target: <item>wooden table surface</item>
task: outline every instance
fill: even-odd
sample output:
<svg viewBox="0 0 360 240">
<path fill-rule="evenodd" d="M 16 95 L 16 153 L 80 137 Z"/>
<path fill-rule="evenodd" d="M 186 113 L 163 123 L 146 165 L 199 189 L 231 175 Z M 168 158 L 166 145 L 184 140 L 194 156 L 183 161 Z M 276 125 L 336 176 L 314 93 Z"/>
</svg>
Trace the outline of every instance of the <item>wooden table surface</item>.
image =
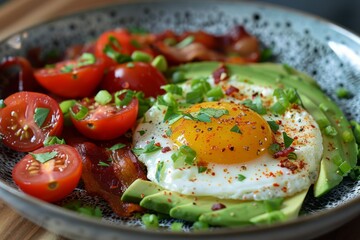
<svg viewBox="0 0 360 240">
<path fill-rule="evenodd" d="M 0 40 L 13 33 L 25 28 L 52 18 L 86 9 L 94 8 L 108 4 L 123 2 L 129 2 L 130 0 L 70 0 L 10 0 L 0 6 Z M 0 200 L 0 239 L 36 239 L 43 240 L 64 239 L 36 225 L 22 217 Z M 318 240 L 338 239 L 345 240 L 351 240 L 360 239 L 360 216 L 350 222 L 317 239 Z"/>
</svg>

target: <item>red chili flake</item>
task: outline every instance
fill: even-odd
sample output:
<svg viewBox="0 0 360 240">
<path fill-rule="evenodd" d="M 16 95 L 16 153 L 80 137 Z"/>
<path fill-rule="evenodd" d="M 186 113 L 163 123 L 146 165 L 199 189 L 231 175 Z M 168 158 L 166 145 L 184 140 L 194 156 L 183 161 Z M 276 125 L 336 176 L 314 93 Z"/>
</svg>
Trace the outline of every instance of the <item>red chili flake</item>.
<svg viewBox="0 0 360 240">
<path fill-rule="evenodd" d="M 286 193 L 287 191 L 287 187 L 283 186 L 285 187 L 282 187 L 282 191 Z"/>
<path fill-rule="evenodd" d="M 161 147 L 161 146 L 160 142 L 158 142 L 153 145 L 160 147 Z"/>
<path fill-rule="evenodd" d="M 221 81 L 226 80 L 228 77 L 227 70 L 224 64 L 221 64 L 212 74 L 212 75 L 214 79 L 214 83 L 217 84 Z"/>
<path fill-rule="evenodd" d="M 230 86 L 230 87 L 225 90 L 225 94 L 228 96 L 234 93 L 239 92 L 239 89 L 231 85 Z"/>
<path fill-rule="evenodd" d="M 224 204 L 220 203 L 214 203 L 211 208 L 212 211 L 220 210 L 226 208 L 226 206 Z"/>
<path fill-rule="evenodd" d="M 285 157 L 287 157 L 289 154 L 290 153 L 295 151 L 295 148 L 291 147 L 289 147 L 285 149 L 275 153 L 274 156 L 274 158 Z"/>
<path fill-rule="evenodd" d="M 171 151 L 171 148 L 167 146 L 161 149 L 162 154 L 163 153 L 165 153 Z"/>
<path fill-rule="evenodd" d="M 304 165 L 306 165 L 304 161 L 300 161 L 299 164 L 299 168 L 302 169 L 306 166 Z"/>
<path fill-rule="evenodd" d="M 172 201 L 169 197 L 167 200 L 170 204 Z"/>
<path fill-rule="evenodd" d="M 274 183 L 273 185 L 274 187 L 278 187 L 281 186 L 277 183 Z"/>
<path fill-rule="evenodd" d="M 145 196 L 145 194 L 143 192 L 140 196 L 142 197 L 140 198 L 144 198 Z"/>
<path fill-rule="evenodd" d="M 110 189 L 115 189 L 119 187 L 118 185 L 112 185 L 111 184 Z"/>
<path fill-rule="evenodd" d="M 280 163 L 280 167 L 283 167 L 288 169 L 292 171 L 293 172 L 298 169 L 298 166 L 294 163 L 288 159 L 283 159 L 285 160 L 281 160 Z"/>
</svg>

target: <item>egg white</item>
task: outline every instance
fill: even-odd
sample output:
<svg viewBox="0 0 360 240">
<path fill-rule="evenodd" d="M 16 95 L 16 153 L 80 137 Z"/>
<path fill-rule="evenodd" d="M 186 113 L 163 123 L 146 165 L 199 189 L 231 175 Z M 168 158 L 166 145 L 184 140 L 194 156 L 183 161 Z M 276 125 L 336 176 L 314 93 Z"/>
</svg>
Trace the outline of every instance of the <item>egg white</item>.
<svg viewBox="0 0 360 240">
<path fill-rule="evenodd" d="M 285 131 L 289 137 L 295 139 L 292 145 L 297 156 L 296 164 L 301 163 L 303 164 L 295 171 L 281 165 L 280 160 L 267 153 L 252 161 L 244 163 L 226 165 L 209 163 L 205 172 L 199 173 L 197 166 L 188 166 L 176 169 L 170 155 L 178 150 L 178 146 L 165 134 L 169 128 L 169 124 L 163 121 L 167 107 L 155 104 L 144 116 L 144 120 L 139 123 L 133 134 L 133 142 L 134 148 L 144 148 L 149 142 L 154 141 L 163 148 L 167 147 L 167 151 L 158 151 L 151 153 L 143 153 L 138 156 L 139 160 L 144 163 L 147 168 L 147 178 L 166 189 L 188 195 L 201 196 L 212 196 L 225 199 L 262 200 L 278 197 L 287 197 L 306 189 L 315 182 L 318 176 L 320 161 L 323 149 L 321 133 L 317 124 L 310 114 L 300 107 L 289 109 L 282 115 L 277 116 L 269 112 L 262 116 L 266 121 L 281 121 L 278 132 L 275 136 L 276 142 L 285 142 L 281 133 Z M 260 96 L 265 106 L 270 106 L 275 100 L 273 96 L 274 88 L 253 85 L 245 82 L 239 82 L 234 78 L 220 83 L 225 89 L 230 85 L 239 89 L 238 93 L 231 97 L 225 96 L 221 101 L 239 103 L 246 99 L 251 99 L 254 94 Z M 156 177 L 159 162 L 163 162 L 163 171 L 160 176 Z M 184 93 L 190 91 L 190 83 L 186 83 L 182 85 Z M 246 178 L 241 181 L 237 180 L 239 173 Z M 213 80 L 210 76 L 208 82 L 213 86 Z"/>
</svg>

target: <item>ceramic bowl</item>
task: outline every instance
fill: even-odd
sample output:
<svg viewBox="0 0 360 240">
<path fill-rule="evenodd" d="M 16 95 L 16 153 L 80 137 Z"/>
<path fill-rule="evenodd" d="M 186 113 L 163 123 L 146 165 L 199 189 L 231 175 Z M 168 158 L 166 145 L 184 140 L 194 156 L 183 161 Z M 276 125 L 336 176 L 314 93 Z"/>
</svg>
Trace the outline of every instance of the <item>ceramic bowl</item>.
<svg viewBox="0 0 360 240">
<path fill-rule="evenodd" d="M 360 120 L 360 38 L 348 31 L 321 19 L 291 10 L 260 3 L 236 1 L 160 1 L 115 5 L 66 17 L 37 26 L 14 35 L 0 43 L 0 57 L 12 55 L 25 55 L 30 48 L 39 47 L 46 53 L 54 50 L 63 51 L 67 46 L 92 40 L 105 30 L 117 27 L 141 27 L 153 32 L 158 32 L 168 29 L 174 29 L 179 32 L 200 29 L 214 33 L 223 33 L 233 26 L 240 24 L 260 39 L 263 46 L 272 49 L 275 62 L 286 63 L 310 75 L 317 80 L 324 92 L 337 103 L 350 119 Z M 81 216 L 57 206 L 40 201 L 24 194 L 18 190 L 11 178 L 11 171 L 15 163 L 22 155 L 0 145 L 0 197 L 25 217 L 53 232 L 75 239 L 190 239 L 296 239 L 313 238 L 345 223 L 360 213 L 360 182 L 346 179 L 335 189 L 323 197 L 316 199 L 309 194 L 306 199 L 298 219 L 284 223 L 260 227 L 232 228 L 215 229 L 205 232 L 190 232 L 174 233 L 166 229 L 148 230 L 141 226 L 139 220 L 119 218 L 113 214 L 105 202 L 100 199 L 88 196 L 80 187 L 67 199 L 80 199 L 91 205 L 100 206 L 104 214 L 103 220 L 98 220 Z M 336 97 L 335 90 L 340 86 L 344 86 L 352 91 L 354 97 L 349 100 L 343 100 Z M 164 220 L 160 223 L 164 226 L 169 224 L 170 220 Z M 3 90 L 0 82 L 0 99 Z"/>
</svg>

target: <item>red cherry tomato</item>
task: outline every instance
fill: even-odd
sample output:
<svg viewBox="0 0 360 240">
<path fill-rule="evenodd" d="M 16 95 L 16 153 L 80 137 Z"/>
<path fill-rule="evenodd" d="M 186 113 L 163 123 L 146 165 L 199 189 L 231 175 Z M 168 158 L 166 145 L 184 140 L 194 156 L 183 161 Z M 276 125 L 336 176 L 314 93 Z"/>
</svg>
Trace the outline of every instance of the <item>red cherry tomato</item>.
<svg viewBox="0 0 360 240">
<path fill-rule="evenodd" d="M 138 100 L 134 97 L 129 104 L 125 107 L 118 107 L 113 103 L 108 104 L 104 105 L 100 105 L 93 100 L 84 100 L 80 103 L 75 104 L 72 108 L 70 116 L 73 123 L 76 129 L 85 136 L 93 139 L 100 140 L 108 140 L 113 139 L 122 135 L 134 125 L 136 121 L 138 110 Z M 78 113 L 81 107 L 84 107 L 88 109 L 88 112 L 84 119 L 79 120 L 74 117 L 74 113 Z"/>
<path fill-rule="evenodd" d="M 82 162 L 81 157 L 75 148 L 67 145 L 53 145 L 41 148 L 27 155 L 15 165 L 12 174 L 14 180 L 21 190 L 28 194 L 48 202 L 54 202 L 63 199 L 73 191 L 77 185 L 80 179 L 82 171 Z M 42 163 L 35 158 L 44 156 L 45 153 L 54 154 L 48 161 Z"/>
<path fill-rule="evenodd" d="M 107 69 L 118 64 L 114 59 L 108 57 L 104 51 L 107 45 L 108 46 L 115 52 L 130 56 L 136 49 L 131 42 L 132 42 L 131 36 L 129 32 L 127 30 L 123 29 L 117 29 L 109 31 L 108 31 L 102 34 L 98 39 L 95 46 L 95 56 L 98 58 L 102 58 Z"/>
<path fill-rule="evenodd" d="M 166 84 L 166 80 L 162 74 L 156 68 L 151 65 L 147 63 L 139 62 L 135 62 L 130 65 L 128 64 L 122 64 L 117 66 L 113 69 L 108 72 L 102 81 L 100 85 L 102 89 L 106 89 L 110 92 L 118 91 L 124 89 L 128 89 L 145 92 L 145 97 L 156 97 L 156 96 L 164 93 L 164 90 L 159 87 Z"/>
<path fill-rule="evenodd" d="M 4 144 L 14 150 L 24 152 L 32 151 L 44 145 L 43 142 L 47 137 L 61 134 L 63 126 L 63 115 L 57 102 L 50 97 L 44 94 L 32 92 L 18 92 L 7 97 L 4 101 L 6 106 L 0 109 L 0 133 Z"/>
<path fill-rule="evenodd" d="M 103 75 L 104 71 L 104 66 L 102 61 L 98 61 L 94 64 L 77 67 L 78 61 L 74 60 L 68 60 L 55 64 L 54 68 L 45 68 L 35 71 L 35 76 L 38 82 L 45 88 L 49 91 L 59 96 L 67 98 L 76 98 L 87 97 L 91 95 L 98 85 Z"/>
</svg>

